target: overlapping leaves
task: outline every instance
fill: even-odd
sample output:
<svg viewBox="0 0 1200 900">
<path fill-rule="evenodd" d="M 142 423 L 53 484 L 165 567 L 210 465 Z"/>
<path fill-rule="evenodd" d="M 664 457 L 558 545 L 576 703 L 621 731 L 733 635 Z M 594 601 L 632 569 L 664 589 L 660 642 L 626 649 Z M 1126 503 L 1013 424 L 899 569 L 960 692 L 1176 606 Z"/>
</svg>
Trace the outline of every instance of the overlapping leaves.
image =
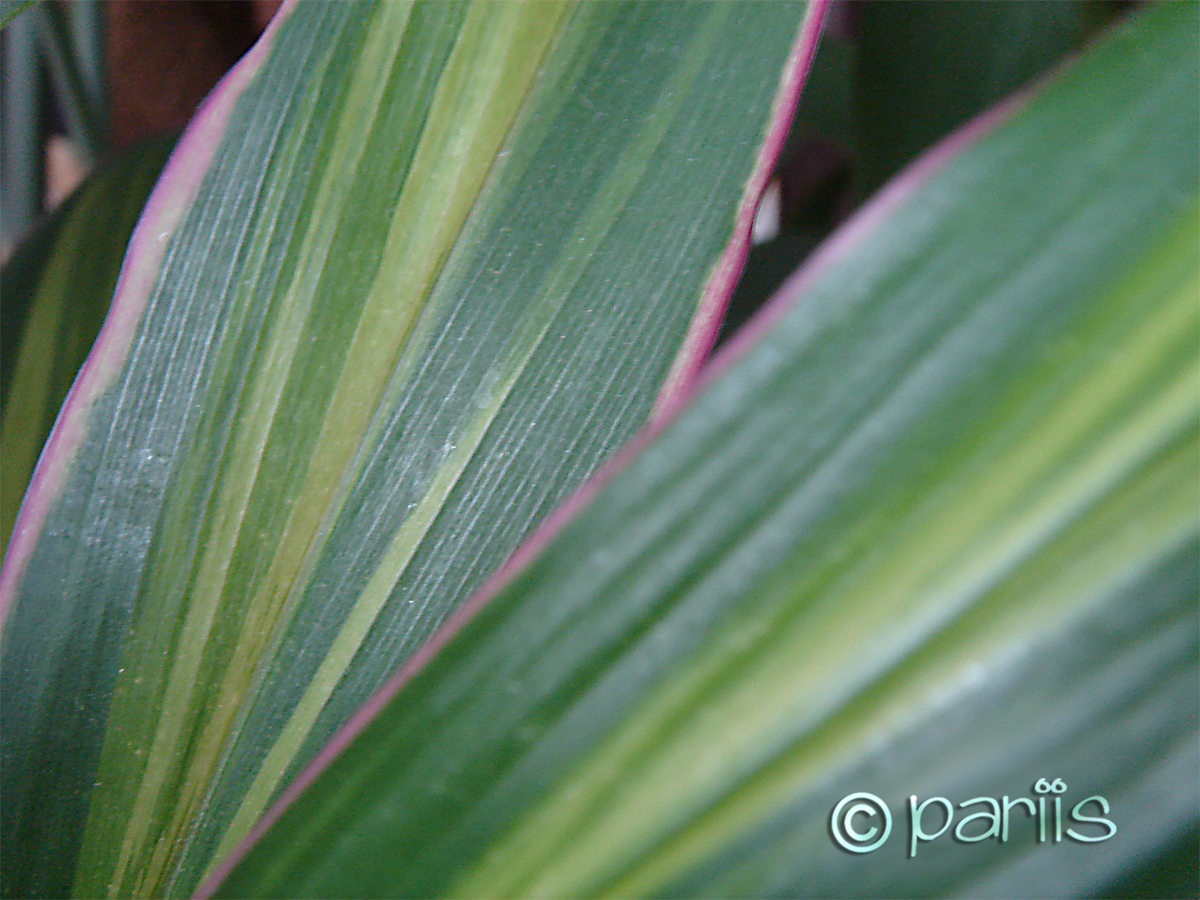
<svg viewBox="0 0 1200 900">
<path fill-rule="evenodd" d="M 19 895 L 187 893 L 219 852 L 246 830 L 280 785 L 469 590 L 504 560 L 529 528 L 646 418 L 728 241 L 771 114 L 776 92 L 806 8 L 803 4 L 381 3 L 295 3 L 213 95 L 177 149 L 134 236 L 105 333 L 75 387 L 23 510 L 5 570 L 4 892 Z"/>
<path fill-rule="evenodd" d="M 1197 336 L 1200 284 L 1196 5 L 1166 4 L 1146 11 L 1001 121 L 979 122 L 906 175 L 799 276 L 693 403 L 605 483 L 555 539 L 420 666 L 399 673 L 378 715 L 344 734 L 216 891 L 222 896 L 1048 896 L 1101 894 L 1193 829 L 1197 806 Z M 1119 831 L 1107 845 L 1039 844 L 1031 824 L 1014 840 L 929 845 L 912 861 L 901 838 L 869 858 L 839 851 L 826 830 L 837 798 L 860 789 L 883 796 L 899 819 L 908 795 L 968 797 L 1028 794 L 1043 776 L 1110 799 Z"/>
</svg>

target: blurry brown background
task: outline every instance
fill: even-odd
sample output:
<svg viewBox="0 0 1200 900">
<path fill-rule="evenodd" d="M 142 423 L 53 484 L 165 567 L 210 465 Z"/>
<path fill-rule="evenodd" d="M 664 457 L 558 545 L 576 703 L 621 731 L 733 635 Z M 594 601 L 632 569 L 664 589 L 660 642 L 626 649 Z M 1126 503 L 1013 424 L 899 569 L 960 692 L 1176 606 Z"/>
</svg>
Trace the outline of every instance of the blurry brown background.
<svg viewBox="0 0 1200 900">
<path fill-rule="evenodd" d="M 272 18 L 282 0 L 111 0 L 103 5 L 108 99 L 108 137 L 112 151 L 157 134 L 181 132 L 216 81 L 248 50 Z M 64 200 L 87 176 L 87 166 L 63 134 L 51 134 L 46 147 L 44 209 L 48 212 Z"/>
<path fill-rule="evenodd" d="M 215 82 L 243 55 L 270 20 L 281 0 L 110 0 L 105 9 L 107 19 L 106 54 L 109 75 L 111 137 L 116 148 L 154 133 L 182 128 Z"/>
</svg>

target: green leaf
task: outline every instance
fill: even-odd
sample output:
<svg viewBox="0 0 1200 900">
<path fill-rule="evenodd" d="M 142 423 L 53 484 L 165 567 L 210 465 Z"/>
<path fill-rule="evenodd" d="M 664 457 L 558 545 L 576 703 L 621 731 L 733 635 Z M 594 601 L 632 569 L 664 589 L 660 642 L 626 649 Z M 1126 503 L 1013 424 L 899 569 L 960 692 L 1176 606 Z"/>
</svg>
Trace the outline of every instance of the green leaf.
<svg viewBox="0 0 1200 900">
<path fill-rule="evenodd" d="M 1009 104 L 961 132 L 901 176 L 786 286 L 779 301 L 729 348 L 693 403 L 583 490 L 576 514 L 498 590 L 483 592 L 346 727 L 203 890 L 223 896 L 1091 896 L 1188 832 L 1197 812 L 1197 296 L 1200 291 L 1197 5 L 1152 6 L 1020 105 Z M 907 860 L 906 798 L 1034 796 L 1037 778 L 1064 779 L 1069 805 L 1096 794 L 1110 798 L 1118 832 L 1110 844 L 1037 843 L 1033 822 L 1017 813 L 1011 841 L 925 843 Z M 840 851 L 828 832 L 835 803 L 857 790 L 885 798 L 897 823 L 891 842 L 871 856 Z"/>
<path fill-rule="evenodd" d="M 108 145 L 108 111 L 102 60 L 104 43 L 102 12 L 96 0 L 74 0 L 71 4 L 46 4 L 42 11 L 42 44 L 55 92 L 56 104 L 64 120 L 65 130 L 90 166 Z"/>
<path fill-rule="evenodd" d="M 820 4 L 380 3 L 287 4 L 265 37 L 211 95 L 175 151 L 133 236 L 104 333 L 72 390 L 22 508 L 0 584 L 4 604 L 3 773 L 4 892 L 13 896 L 188 894 L 219 852 L 243 836 L 283 782 L 515 547 L 534 524 L 649 416 L 658 393 L 666 403 L 702 359 L 745 250 L 754 204 L 779 146 L 818 30 Z"/>
<path fill-rule="evenodd" d="M 1087 0 L 987 0 L 949 4 L 927 0 L 911 0 L 901 3 L 870 3 L 862 5 L 857 72 L 857 125 L 864 194 L 868 196 L 920 151 L 971 116 L 1013 92 L 1082 42 L 1091 16 Z"/>
<path fill-rule="evenodd" d="M 69 202 L 6 263 L 0 277 L 4 287 L 4 376 L 0 388 L 0 546 L 5 545 L 38 455 L 74 377 L 99 331 L 113 293 L 125 247 L 147 197 L 174 141 L 158 138 L 125 152 L 98 170 Z"/>
<path fill-rule="evenodd" d="M 9 248 L 22 239 L 41 211 L 44 184 L 43 155 L 47 135 L 43 112 L 44 96 L 44 73 L 39 51 L 41 23 L 36 12 L 20 16 L 26 5 L 4 11 L 8 18 L 2 20 L 4 28 L 4 50 L 2 59 L 4 92 L 0 99 L 0 161 L 4 174 L 3 183 L 0 187 L 0 240 Z"/>
<path fill-rule="evenodd" d="M 40 0 L 0 0 L 0 29 L 7 29 L 11 22 L 23 12 L 36 4 Z"/>
</svg>

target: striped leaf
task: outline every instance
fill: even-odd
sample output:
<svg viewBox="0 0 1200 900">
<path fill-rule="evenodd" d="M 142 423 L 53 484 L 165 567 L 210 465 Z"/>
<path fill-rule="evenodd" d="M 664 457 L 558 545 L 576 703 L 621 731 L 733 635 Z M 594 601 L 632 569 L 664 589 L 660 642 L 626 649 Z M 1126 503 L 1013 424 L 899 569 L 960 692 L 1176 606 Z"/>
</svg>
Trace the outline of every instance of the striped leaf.
<svg viewBox="0 0 1200 900">
<path fill-rule="evenodd" d="M 0 279 L 3 284 L 4 322 L 0 399 L 0 544 L 5 546 L 38 454 L 75 375 L 99 331 L 113 293 L 126 243 L 173 142 L 160 138 L 131 149 L 104 166 L 6 263 Z"/>
<path fill-rule="evenodd" d="M 134 234 L 105 329 L 66 405 L 21 511 L 4 567 L 3 770 L 4 891 L 11 895 L 186 895 L 221 852 L 245 833 L 282 784 L 557 502 L 695 371 L 744 253 L 754 201 L 780 143 L 819 27 L 819 4 L 337 3 L 288 3 L 259 43 L 211 95 L 175 151 Z"/>
<path fill-rule="evenodd" d="M 482 592 L 343 730 L 202 892 L 231 897 L 426 896 L 1097 896 L 1188 834 L 1197 812 L 1197 334 L 1200 294 L 1197 5 L 1152 6 L 1036 93 L 979 119 L 911 167 L 789 282 L 776 304 L 727 350 L 690 406 L 635 444 L 588 486 L 505 584 Z M 1069 809 L 1094 794 L 1108 798 L 1117 832 L 1107 844 L 1037 838 L 1037 823 L 1018 805 L 1010 839 L 924 841 L 910 859 L 907 798 L 947 797 L 955 804 L 1036 794 L 1037 779 L 1063 779 Z M 895 821 L 889 842 L 871 855 L 843 851 L 831 837 L 831 813 L 841 798 L 861 790 L 884 799 Z M 856 830 L 883 829 L 882 815 L 852 810 Z"/>
</svg>

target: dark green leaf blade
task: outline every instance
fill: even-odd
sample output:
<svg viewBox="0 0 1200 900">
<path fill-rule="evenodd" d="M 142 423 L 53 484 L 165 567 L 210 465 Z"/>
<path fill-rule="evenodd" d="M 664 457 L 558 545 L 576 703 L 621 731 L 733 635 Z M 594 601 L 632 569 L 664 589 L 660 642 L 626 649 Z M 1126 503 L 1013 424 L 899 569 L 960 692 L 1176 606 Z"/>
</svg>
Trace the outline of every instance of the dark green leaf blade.
<svg viewBox="0 0 1200 900">
<path fill-rule="evenodd" d="M 3 270 L 6 372 L 0 390 L 0 546 L 5 545 L 38 454 L 75 375 L 99 331 L 113 293 L 125 247 L 147 197 L 174 141 L 158 138 L 123 153 L 100 168 L 60 212 L 30 239 L 40 247 L 19 248 Z"/>
<path fill-rule="evenodd" d="M 507 556 L 533 524 L 646 418 L 665 379 L 687 373 L 713 323 L 688 328 L 698 306 L 711 318 L 738 267 L 728 248 L 748 239 L 749 215 L 770 165 L 759 151 L 769 131 L 777 149 L 817 31 L 819 4 L 534 4 L 386 3 L 287 4 L 271 30 L 212 96 L 182 141 L 139 226 L 104 339 L 68 401 L 47 466 L 37 474 L 4 568 L 4 813 L 6 893 L 98 896 L 190 892 L 218 849 L 247 829 L 279 785 L 454 605 Z M 799 25 L 805 23 L 803 53 L 792 53 Z"/>
<path fill-rule="evenodd" d="M 869 195 L 924 148 L 972 116 L 1016 90 L 1082 43 L 1097 5 L 1083 0 L 1048 2 L 1021 0 L 982 0 L 978 2 L 948 4 L 926 0 L 899 3 L 877 3 L 863 5 L 856 82 L 856 120 L 864 194 Z"/>
<path fill-rule="evenodd" d="M 13 20 L 23 12 L 39 1 L 37 0 L 3 0 L 0 3 L 0 29 L 6 29 Z"/>
<path fill-rule="evenodd" d="M 1031 792 L 1031 778 L 1064 776 L 1072 788 L 1140 802 L 1176 790 L 1172 835 L 1198 803 L 1194 778 L 1197 530 L 1197 294 L 1200 289 L 1196 5 L 1167 4 L 1144 11 L 985 136 L 980 123 L 909 172 L 799 277 L 702 395 L 610 480 L 525 569 L 439 638 L 440 651 L 408 666 L 293 787 L 216 892 L 221 896 L 927 895 L 975 890 L 1029 896 L 1048 865 L 1056 867 L 1055 891 L 1079 894 L 1118 875 L 1102 853 L 1089 865 L 1086 846 L 949 843 L 907 863 L 901 834 L 875 859 L 842 854 L 827 834 L 829 812 L 845 787 L 878 793 Z M 996 753 L 959 754 L 925 730 L 950 723 Z M 1165 833 L 1130 827 L 1147 844 L 1112 844 L 1113 859 L 1152 852 Z"/>
</svg>

